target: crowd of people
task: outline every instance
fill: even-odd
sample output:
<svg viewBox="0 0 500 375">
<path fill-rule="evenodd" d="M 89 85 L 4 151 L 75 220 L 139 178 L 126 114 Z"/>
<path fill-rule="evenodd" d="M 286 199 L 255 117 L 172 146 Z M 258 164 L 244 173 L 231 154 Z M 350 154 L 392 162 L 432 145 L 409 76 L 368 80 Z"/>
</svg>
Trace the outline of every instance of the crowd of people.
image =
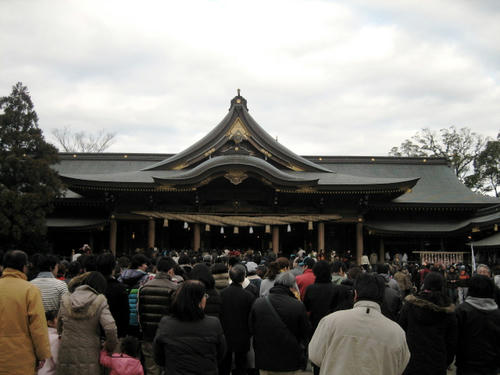
<svg viewBox="0 0 500 375">
<path fill-rule="evenodd" d="M 330 257 L 301 250 L 287 256 L 252 251 L 182 252 L 152 250 L 118 258 L 108 252 L 93 254 L 89 246 L 85 246 L 68 260 L 52 254 L 28 254 L 13 249 L 0 257 L 0 374 L 77 374 L 158 375 L 162 374 L 265 375 L 299 373 L 311 365 L 314 374 L 445 374 L 454 361 L 458 375 L 488 374 L 498 375 L 500 368 L 500 266 L 491 268 L 483 264 L 474 269 L 466 265 L 419 264 L 395 257 L 392 262 L 357 265 L 348 254 Z"/>
</svg>

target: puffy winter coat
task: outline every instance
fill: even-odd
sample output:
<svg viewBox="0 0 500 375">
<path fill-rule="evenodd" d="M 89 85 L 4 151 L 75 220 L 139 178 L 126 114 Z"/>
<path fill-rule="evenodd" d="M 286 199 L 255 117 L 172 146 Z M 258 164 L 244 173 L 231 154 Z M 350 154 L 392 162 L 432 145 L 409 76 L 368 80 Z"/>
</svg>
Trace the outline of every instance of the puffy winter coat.
<svg viewBox="0 0 500 375">
<path fill-rule="evenodd" d="M 138 322 L 137 307 L 138 298 L 137 296 L 138 290 L 143 284 L 147 282 L 148 278 L 148 274 L 141 270 L 130 269 L 126 269 L 120 276 L 118 281 L 122 282 L 126 287 L 128 291 L 129 311 L 129 325 L 136 327 L 140 324 Z"/>
<path fill-rule="evenodd" d="M 6 268 L 0 280 L 0 375 L 31 375 L 35 373 L 36 361 L 50 358 L 51 356 L 46 319 L 40 291 L 36 286 L 28 282 L 25 274 L 15 269 Z"/>
<path fill-rule="evenodd" d="M 83 285 L 76 288 L 72 294 L 68 293 L 63 296 L 59 314 L 58 331 L 62 335 L 59 353 L 59 363 L 56 370 L 58 375 L 76 374 L 83 375 L 94 375 L 100 373 L 99 356 L 101 347 L 100 332 L 101 326 L 105 333 L 107 348 L 111 352 L 117 344 L 117 330 L 115 322 L 110 312 L 105 296 L 97 293 L 89 285 Z"/>
<path fill-rule="evenodd" d="M 181 321 L 171 316 L 162 317 L 153 344 L 155 362 L 160 366 L 165 367 L 165 373 L 179 375 L 184 374 L 197 375 L 218 375 L 218 364 L 223 358 L 225 354 L 226 348 L 225 340 L 221 324 L 218 318 L 206 315 L 203 319 L 196 321 Z"/>
<path fill-rule="evenodd" d="M 405 332 L 411 355 L 410 361 L 404 373 L 406 375 L 418 374 L 435 375 L 446 375 L 447 368 L 452 362 L 455 354 L 457 341 L 457 321 L 454 313 L 455 305 L 443 303 L 438 305 L 430 301 L 428 293 L 423 292 L 416 296 L 410 295 L 405 298 L 405 302 L 400 314 L 399 323 Z"/>
<path fill-rule="evenodd" d="M 147 341 L 152 342 L 155 336 L 158 325 L 162 317 L 166 315 L 170 312 L 170 308 L 174 291 L 177 290 L 179 284 L 171 280 L 171 278 L 168 274 L 159 272 L 154 279 L 144 284 L 139 290 L 139 295 L 138 311 L 140 324 L 143 334 L 143 338 Z"/>
</svg>

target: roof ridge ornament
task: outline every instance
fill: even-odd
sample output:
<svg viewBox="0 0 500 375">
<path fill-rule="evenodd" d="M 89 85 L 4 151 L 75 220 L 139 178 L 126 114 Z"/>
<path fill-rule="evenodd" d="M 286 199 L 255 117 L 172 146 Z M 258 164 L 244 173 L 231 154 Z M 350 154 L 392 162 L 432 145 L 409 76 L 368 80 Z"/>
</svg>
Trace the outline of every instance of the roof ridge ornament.
<svg viewBox="0 0 500 375">
<path fill-rule="evenodd" d="M 237 92 L 237 96 L 236 96 L 231 100 L 231 104 L 229 110 L 230 110 L 235 107 L 238 107 L 242 108 L 248 112 L 247 101 L 245 98 L 241 96 L 241 91 L 238 87 Z"/>
</svg>

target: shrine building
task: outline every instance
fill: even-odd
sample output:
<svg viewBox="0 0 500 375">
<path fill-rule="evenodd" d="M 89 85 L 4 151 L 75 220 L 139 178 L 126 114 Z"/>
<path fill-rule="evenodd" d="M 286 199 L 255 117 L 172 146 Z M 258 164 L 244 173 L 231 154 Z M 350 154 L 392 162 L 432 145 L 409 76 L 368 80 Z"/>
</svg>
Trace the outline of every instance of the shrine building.
<svg viewBox="0 0 500 375">
<path fill-rule="evenodd" d="M 500 220 L 500 199 L 474 193 L 460 182 L 444 159 L 426 158 L 309 155 L 299 156 L 272 137 L 250 116 L 246 99 L 238 94 L 231 101 L 228 113 L 206 136 L 178 154 L 114 153 L 60 153 L 60 163 L 54 166 L 67 188 L 65 195 L 56 202 L 56 209 L 47 219 L 49 241 L 54 251 L 64 255 L 85 243 L 96 249 L 108 249 L 117 254 L 131 254 L 136 248 L 183 249 L 253 249 L 289 253 L 298 249 L 332 251 L 340 255 L 349 249 L 359 263 L 362 256 L 374 253 L 383 259 L 385 252 L 415 254 L 419 252 L 467 252 L 470 240 L 480 240 L 496 233 Z"/>
</svg>

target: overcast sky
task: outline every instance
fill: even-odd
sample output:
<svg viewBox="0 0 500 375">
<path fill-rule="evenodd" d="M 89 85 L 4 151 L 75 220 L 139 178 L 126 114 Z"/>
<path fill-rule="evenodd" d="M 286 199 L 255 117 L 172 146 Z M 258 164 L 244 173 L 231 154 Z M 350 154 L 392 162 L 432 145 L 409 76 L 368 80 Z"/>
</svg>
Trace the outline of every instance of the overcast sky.
<svg viewBox="0 0 500 375">
<path fill-rule="evenodd" d="M 293 151 L 302 155 L 387 155 L 389 150 L 425 127 L 437 130 L 451 126 L 469 127 L 481 135 L 495 137 L 500 129 L 500 1 L 446 0 L 437 1 L 351 0 L 340 1 L 268 0 L 194 0 L 178 1 L 38 0 L 34 1 L 0 0 L 0 97 L 10 94 L 12 85 L 19 81 L 28 86 L 45 135 L 50 141 L 52 129 L 68 127 L 95 133 L 102 129 L 117 133 L 110 152 L 177 153 L 207 134 L 225 115 L 238 87 L 247 100 L 251 115 L 267 132 Z"/>
</svg>

